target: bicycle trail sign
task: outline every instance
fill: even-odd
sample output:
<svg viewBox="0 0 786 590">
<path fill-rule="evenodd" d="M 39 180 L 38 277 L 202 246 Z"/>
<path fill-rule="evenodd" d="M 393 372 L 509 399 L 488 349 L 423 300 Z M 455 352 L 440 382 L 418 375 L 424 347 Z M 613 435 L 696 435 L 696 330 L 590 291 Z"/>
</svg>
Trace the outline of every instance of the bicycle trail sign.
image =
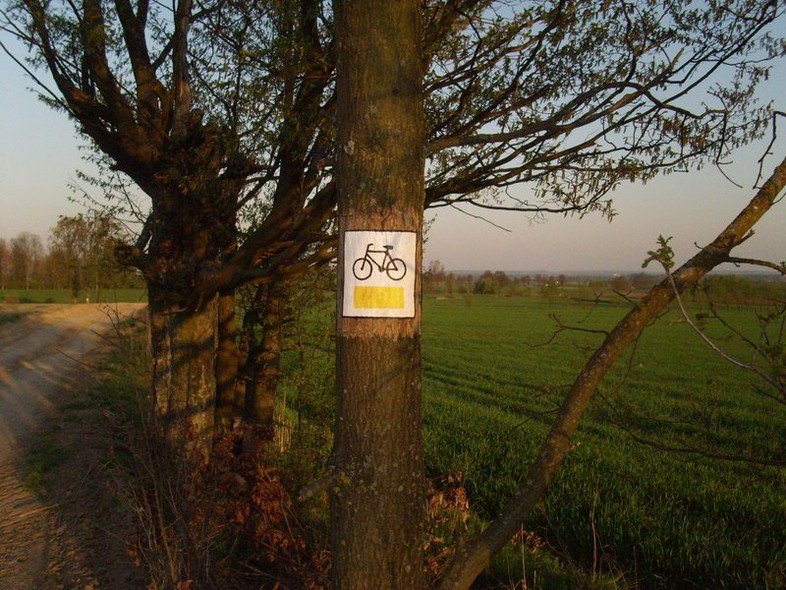
<svg viewBox="0 0 786 590">
<path fill-rule="evenodd" d="M 344 255 L 342 316 L 349 317 L 411 318 L 415 316 L 416 233 L 403 231 L 361 231 L 349 230 L 344 233 Z"/>
</svg>

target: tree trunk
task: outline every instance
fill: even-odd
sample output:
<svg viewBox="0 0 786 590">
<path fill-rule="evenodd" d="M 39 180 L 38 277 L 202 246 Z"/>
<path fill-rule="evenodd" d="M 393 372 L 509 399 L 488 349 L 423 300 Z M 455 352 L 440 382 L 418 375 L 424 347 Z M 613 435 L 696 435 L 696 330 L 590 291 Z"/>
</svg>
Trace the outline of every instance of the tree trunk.
<svg viewBox="0 0 786 590">
<path fill-rule="evenodd" d="M 153 366 L 153 390 L 155 405 L 164 437 L 172 449 L 180 455 L 186 464 L 184 472 L 194 474 L 199 467 L 208 464 L 213 439 L 216 389 L 215 381 L 218 297 L 213 297 L 193 308 L 182 308 L 170 302 L 163 293 L 158 293 L 155 287 L 149 286 L 149 304 Z"/>
<path fill-rule="evenodd" d="M 334 4 L 338 58 L 337 102 L 339 222 L 339 310 L 337 324 L 337 414 L 333 458 L 337 481 L 331 488 L 331 513 L 334 583 L 340 589 L 416 590 L 424 586 L 422 549 L 425 517 L 425 486 L 421 433 L 420 272 L 424 163 L 423 159 L 424 123 L 420 86 L 422 76 L 418 53 L 421 45 L 419 2 L 412 1 L 392 3 L 364 0 L 349 2 L 337 0 Z M 359 317 L 346 306 L 345 297 L 356 297 L 357 290 L 377 287 L 349 287 L 353 263 L 364 254 L 353 249 L 347 233 L 355 230 L 385 232 L 384 237 L 411 232 L 411 262 L 392 271 L 398 281 L 405 270 L 413 285 L 401 305 L 411 305 L 412 313 L 382 317 Z M 374 269 L 361 263 L 356 279 Z M 384 252 L 384 243 L 373 246 Z M 382 269 L 374 278 L 384 277 Z"/>
<path fill-rule="evenodd" d="M 230 388 L 237 372 L 230 357 L 235 354 L 234 341 L 234 297 L 231 289 L 217 293 L 206 286 L 207 279 L 222 264 L 224 255 L 232 249 L 235 229 L 233 212 L 237 199 L 236 186 L 217 183 L 198 165 L 212 153 L 216 131 L 208 126 L 191 125 L 188 138 L 194 145 L 192 152 L 178 146 L 162 163 L 167 165 L 167 174 L 158 175 L 151 219 L 155 220 L 142 267 L 148 288 L 153 362 L 153 383 L 156 405 L 165 437 L 175 451 L 196 468 L 208 463 L 215 433 L 218 381 L 221 388 Z M 229 419 L 222 404 L 219 425 Z M 222 349 L 218 350 L 220 335 Z"/>
<path fill-rule="evenodd" d="M 240 416 L 236 410 L 236 393 L 238 386 L 238 373 L 240 365 L 240 355 L 237 345 L 237 338 L 238 332 L 236 322 L 234 290 L 219 295 L 218 308 L 218 343 L 216 353 L 216 416 L 217 428 L 224 433 L 231 431 L 234 419 Z"/>
<path fill-rule="evenodd" d="M 251 377 L 246 392 L 246 420 L 255 427 L 257 434 L 266 440 L 272 440 L 274 429 L 274 408 L 276 395 L 281 374 L 280 367 L 280 357 L 282 349 L 282 323 L 285 318 L 284 310 L 285 296 L 280 285 L 276 281 L 260 286 L 256 300 L 257 307 L 255 314 L 263 332 L 258 343 L 254 343 L 250 348 L 249 361 L 249 372 Z"/>
</svg>

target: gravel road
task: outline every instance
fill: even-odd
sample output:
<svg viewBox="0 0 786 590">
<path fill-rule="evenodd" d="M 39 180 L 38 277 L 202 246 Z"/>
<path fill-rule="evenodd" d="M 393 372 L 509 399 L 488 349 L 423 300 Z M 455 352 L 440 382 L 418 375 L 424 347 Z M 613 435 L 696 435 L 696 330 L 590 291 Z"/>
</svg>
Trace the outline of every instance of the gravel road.
<svg viewBox="0 0 786 590">
<path fill-rule="evenodd" d="M 90 380 L 89 365 L 92 357 L 103 342 L 100 335 L 111 332 L 118 318 L 130 317 L 141 308 L 141 304 L 95 304 L 53 305 L 0 305 L 0 315 L 7 313 L 22 313 L 21 319 L 0 324 L 0 590 L 25 590 L 35 588 L 35 581 L 47 564 L 48 536 L 47 509 L 24 482 L 18 466 L 21 453 L 43 418 L 57 415 L 57 406 L 68 400 L 69 395 L 84 388 Z"/>
</svg>

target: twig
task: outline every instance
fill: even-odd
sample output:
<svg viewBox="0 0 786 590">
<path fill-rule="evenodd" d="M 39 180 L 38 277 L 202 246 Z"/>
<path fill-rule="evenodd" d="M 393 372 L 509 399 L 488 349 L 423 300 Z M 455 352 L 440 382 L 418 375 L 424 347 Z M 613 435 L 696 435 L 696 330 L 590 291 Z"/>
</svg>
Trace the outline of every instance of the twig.
<svg viewBox="0 0 786 590">
<path fill-rule="evenodd" d="M 83 361 L 72 356 L 60 349 L 56 348 L 55 351 L 63 355 L 63 356 L 76 363 L 86 367 L 92 370 L 97 370 L 97 365 L 87 363 Z"/>
<path fill-rule="evenodd" d="M 728 261 L 738 266 L 744 264 L 764 267 L 773 269 L 782 275 L 786 275 L 786 263 L 783 262 L 779 263 L 775 263 L 770 261 L 747 258 L 730 257 Z"/>
<path fill-rule="evenodd" d="M 687 323 L 699 337 L 702 340 L 714 351 L 724 359 L 737 367 L 751 371 L 756 374 L 779 391 L 784 392 L 784 389 L 771 377 L 757 367 L 738 360 L 724 351 L 713 342 L 691 319 L 683 303 L 678 289 L 677 288 L 670 270 L 665 266 L 663 266 L 667 276 L 682 315 Z"/>
<path fill-rule="evenodd" d="M 329 468 L 328 473 L 314 482 L 308 484 L 301 489 L 298 494 L 297 500 L 301 503 L 306 501 L 318 494 L 328 489 L 337 479 L 337 473 L 334 468 Z"/>
</svg>

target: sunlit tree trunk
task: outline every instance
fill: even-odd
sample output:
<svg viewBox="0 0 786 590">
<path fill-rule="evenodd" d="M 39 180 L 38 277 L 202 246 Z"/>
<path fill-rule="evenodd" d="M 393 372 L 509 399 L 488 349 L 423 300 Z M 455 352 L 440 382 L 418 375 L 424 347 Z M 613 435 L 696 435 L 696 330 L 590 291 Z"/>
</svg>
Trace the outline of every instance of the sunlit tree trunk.
<svg viewBox="0 0 786 590">
<path fill-rule="evenodd" d="M 216 389 L 215 379 L 218 297 L 213 297 L 192 308 L 184 308 L 172 303 L 165 294 L 149 287 L 149 302 L 152 356 L 153 360 L 153 389 L 156 410 L 166 442 L 181 455 L 186 473 L 196 474 L 200 466 L 208 464 L 213 439 Z"/>
<path fill-rule="evenodd" d="M 421 434 L 420 273 L 420 245 L 424 191 L 424 121 L 420 87 L 420 4 L 414 0 L 392 3 L 368 0 L 350 1 L 334 1 L 338 45 L 337 136 L 340 240 L 339 247 L 339 299 L 337 357 L 337 416 L 333 457 L 336 479 L 331 489 L 331 514 L 334 581 L 337 589 L 414 590 L 424 587 L 422 555 L 425 510 L 424 477 Z M 415 231 L 417 268 L 407 269 L 416 277 L 414 318 L 374 318 L 342 317 L 342 269 L 354 261 L 344 259 L 347 230 Z"/>
<path fill-rule="evenodd" d="M 217 379 L 232 381 L 234 377 L 227 374 L 219 375 L 218 368 L 226 373 L 227 365 L 219 365 L 219 314 L 221 310 L 225 333 L 232 330 L 226 322 L 232 322 L 233 304 L 231 292 L 213 293 L 203 291 L 201 270 L 215 264 L 226 241 L 225 236 L 232 230 L 211 207 L 222 195 L 210 190 L 185 192 L 176 185 L 168 189 L 181 197 L 157 202 L 153 212 L 159 231 L 151 239 L 149 251 L 149 265 L 146 270 L 151 329 L 151 347 L 153 366 L 153 391 L 156 411 L 166 441 L 174 452 L 182 457 L 187 472 L 197 476 L 199 466 L 209 463 L 215 432 L 217 400 Z"/>
</svg>

